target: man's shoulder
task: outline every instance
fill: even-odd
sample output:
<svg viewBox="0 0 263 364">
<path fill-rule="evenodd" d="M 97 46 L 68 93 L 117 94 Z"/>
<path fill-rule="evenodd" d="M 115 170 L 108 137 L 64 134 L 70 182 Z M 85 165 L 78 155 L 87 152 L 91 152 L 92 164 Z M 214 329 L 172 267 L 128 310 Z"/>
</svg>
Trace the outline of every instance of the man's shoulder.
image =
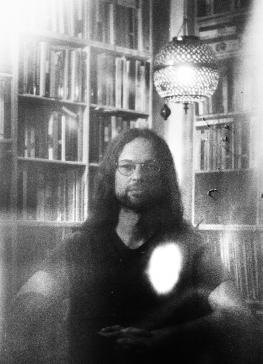
<svg viewBox="0 0 263 364">
<path fill-rule="evenodd" d="M 84 225 L 77 229 L 69 235 L 67 237 L 64 242 L 67 251 L 73 252 L 77 252 L 81 254 L 84 251 L 93 249 L 100 246 L 104 242 L 105 238 L 110 238 L 114 230 L 105 225 L 92 224 L 88 225 Z"/>
</svg>

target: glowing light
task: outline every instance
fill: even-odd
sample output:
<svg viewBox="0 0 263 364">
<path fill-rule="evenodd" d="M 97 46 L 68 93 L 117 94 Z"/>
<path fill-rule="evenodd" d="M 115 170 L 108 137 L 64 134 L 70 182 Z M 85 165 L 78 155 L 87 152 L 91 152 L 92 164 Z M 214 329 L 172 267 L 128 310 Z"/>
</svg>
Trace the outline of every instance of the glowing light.
<svg viewBox="0 0 263 364">
<path fill-rule="evenodd" d="M 178 281 L 182 266 L 182 253 L 179 248 L 175 243 L 171 242 L 172 243 L 167 243 L 157 247 L 153 252 L 150 259 L 147 271 L 147 274 L 152 285 L 155 290 L 158 294 L 168 294 L 175 286 Z"/>
<path fill-rule="evenodd" d="M 179 84 L 183 85 L 184 86 L 191 86 L 195 79 L 195 72 L 194 68 L 190 65 L 180 65 L 182 66 L 178 66 L 174 71 L 174 76 Z"/>
<path fill-rule="evenodd" d="M 165 45 L 155 57 L 154 62 L 154 72 L 153 74 L 154 84 L 158 94 L 168 102 L 190 103 L 202 100 L 213 94 L 217 87 L 219 76 L 217 60 L 213 51 L 210 46 L 202 42 L 196 36 L 184 36 L 180 39 L 175 37 L 172 41 Z"/>
</svg>

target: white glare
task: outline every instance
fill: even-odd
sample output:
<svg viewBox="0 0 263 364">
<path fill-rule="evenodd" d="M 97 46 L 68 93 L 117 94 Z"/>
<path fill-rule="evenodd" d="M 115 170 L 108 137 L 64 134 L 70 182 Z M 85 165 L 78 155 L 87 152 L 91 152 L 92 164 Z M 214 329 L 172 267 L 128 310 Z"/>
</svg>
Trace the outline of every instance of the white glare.
<svg viewBox="0 0 263 364">
<path fill-rule="evenodd" d="M 178 83 L 182 85 L 189 86 L 193 85 L 195 77 L 195 69 L 190 65 L 180 65 L 182 66 L 178 66 L 174 71 L 174 76 L 177 80 Z"/>
<path fill-rule="evenodd" d="M 149 265 L 148 264 L 147 274 L 152 285 L 155 290 L 158 294 L 168 294 L 175 286 L 178 281 L 182 266 L 182 254 L 178 246 L 174 243 L 167 243 L 162 245 L 155 248 L 150 258 Z"/>
</svg>

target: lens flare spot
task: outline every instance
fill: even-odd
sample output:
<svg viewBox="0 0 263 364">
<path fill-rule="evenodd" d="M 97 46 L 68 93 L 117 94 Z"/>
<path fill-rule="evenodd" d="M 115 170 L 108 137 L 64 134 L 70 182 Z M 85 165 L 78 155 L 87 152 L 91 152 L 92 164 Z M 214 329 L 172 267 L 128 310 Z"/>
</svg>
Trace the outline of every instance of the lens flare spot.
<svg viewBox="0 0 263 364">
<path fill-rule="evenodd" d="M 149 263 L 147 270 L 147 274 L 150 281 L 155 291 L 159 294 L 166 294 L 170 293 L 175 286 L 178 281 L 182 266 L 183 255 L 180 249 L 176 244 L 171 242 L 171 243 L 162 244 L 162 245 L 155 248 L 150 258 Z"/>
</svg>

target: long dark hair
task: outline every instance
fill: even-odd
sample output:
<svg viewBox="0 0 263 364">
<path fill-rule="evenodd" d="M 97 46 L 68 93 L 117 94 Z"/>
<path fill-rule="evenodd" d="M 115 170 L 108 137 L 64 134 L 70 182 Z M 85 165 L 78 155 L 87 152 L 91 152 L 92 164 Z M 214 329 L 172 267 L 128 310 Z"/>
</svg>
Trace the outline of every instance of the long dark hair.
<svg viewBox="0 0 263 364">
<path fill-rule="evenodd" d="M 185 225 L 183 218 L 183 210 L 180 191 L 178 185 L 176 173 L 172 156 L 168 146 L 164 140 L 154 132 L 148 129 L 142 129 L 134 128 L 120 134 L 112 140 L 107 149 L 104 157 L 99 167 L 95 182 L 95 192 L 89 218 L 83 225 L 84 228 L 95 225 L 99 225 L 115 227 L 118 220 L 119 204 L 115 196 L 115 178 L 116 164 L 124 146 L 136 138 L 143 138 L 149 140 L 152 144 L 156 154 L 156 158 L 160 164 L 161 168 L 160 175 L 166 192 L 162 206 L 157 205 L 150 218 L 150 223 L 159 224 L 160 227 L 167 230 L 174 229 L 181 230 Z"/>
</svg>

